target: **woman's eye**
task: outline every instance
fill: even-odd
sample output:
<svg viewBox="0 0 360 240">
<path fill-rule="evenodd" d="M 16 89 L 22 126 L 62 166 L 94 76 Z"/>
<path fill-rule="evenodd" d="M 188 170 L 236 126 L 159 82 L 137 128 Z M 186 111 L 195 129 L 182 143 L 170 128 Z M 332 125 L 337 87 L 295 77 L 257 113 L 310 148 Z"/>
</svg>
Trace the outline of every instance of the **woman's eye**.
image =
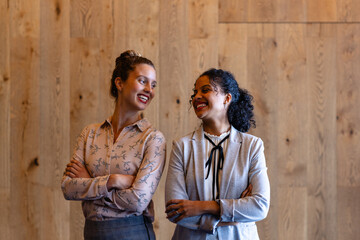
<svg viewBox="0 0 360 240">
<path fill-rule="evenodd" d="M 157 85 L 156 84 L 152 84 L 152 88 L 155 88 Z"/>
<path fill-rule="evenodd" d="M 140 78 L 138 81 L 140 82 L 138 83 L 145 84 L 146 80 L 145 82 L 145 79 Z"/>
<path fill-rule="evenodd" d="M 209 89 L 205 88 L 207 89 L 202 89 L 202 92 L 205 93 L 209 92 Z"/>
</svg>

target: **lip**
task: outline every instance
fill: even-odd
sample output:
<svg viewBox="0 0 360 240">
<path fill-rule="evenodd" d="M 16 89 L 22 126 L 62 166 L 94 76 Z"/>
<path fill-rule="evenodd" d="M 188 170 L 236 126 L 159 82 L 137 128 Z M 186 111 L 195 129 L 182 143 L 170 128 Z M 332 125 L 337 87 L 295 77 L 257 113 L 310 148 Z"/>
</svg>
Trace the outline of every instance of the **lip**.
<svg viewBox="0 0 360 240">
<path fill-rule="evenodd" d="M 138 94 L 137 97 L 140 102 L 146 104 L 149 100 L 151 98 L 147 95 L 143 94 Z"/>
<path fill-rule="evenodd" d="M 193 105 L 195 110 L 198 111 L 199 111 L 208 106 L 209 105 L 205 102 L 195 102 Z"/>
</svg>

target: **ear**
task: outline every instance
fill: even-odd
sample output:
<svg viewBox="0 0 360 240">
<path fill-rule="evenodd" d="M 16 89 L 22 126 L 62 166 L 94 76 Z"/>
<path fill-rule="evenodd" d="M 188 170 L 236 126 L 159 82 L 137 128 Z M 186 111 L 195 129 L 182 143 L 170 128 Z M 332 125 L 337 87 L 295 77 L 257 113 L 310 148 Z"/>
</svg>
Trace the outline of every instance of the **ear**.
<svg viewBox="0 0 360 240">
<path fill-rule="evenodd" d="M 229 93 L 227 93 L 224 100 L 224 104 L 229 104 L 230 103 L 232 99 L 232 95 Z"/>
<path fill-rule="evenodd" d="M 123 87 L 123 82 L 120 77 L 115 78 L 115 82 L 114 80 L 117 89 L 119 90 L 117 91 L 122 91 Z"/>
</svg>

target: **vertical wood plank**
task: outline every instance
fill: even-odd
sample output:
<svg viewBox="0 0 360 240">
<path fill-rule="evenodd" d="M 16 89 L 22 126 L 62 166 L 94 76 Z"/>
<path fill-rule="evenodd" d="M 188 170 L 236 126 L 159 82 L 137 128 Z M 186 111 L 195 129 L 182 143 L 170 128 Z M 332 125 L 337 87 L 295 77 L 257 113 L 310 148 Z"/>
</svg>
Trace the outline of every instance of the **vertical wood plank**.
<svg viewBox="0 0 360 240">
<path fill-rule="evenodd" d="M 348 187 L 343 186 L 338 188 L 337 195 L 337 202 L 338 216 L 337 223 L 338 221 L 337 234 L 337 239 L 358 239 L 360 232 L 358 223 L 360 222 L 360 205 L 357 201 L 353 201 L 360 199 L 360 186 Z"/>
<path fill-rule="evenodd" d="M 113 113 L 114 106 L 114 102 L 109 93 L 110 87 L 110 81 L 115 63 L 116 56 L 114 56 L 114 49 L 119 49 L 117 44 L 114 40 L 114 33 L 115 29 L 114 20 L 117 16 L 114 15 L 114 0 L 102 0 L 100 18 L 101 24 L 99 41 L 100 53 L 98 57 L 99 79 L 99 96 L 98 103 L 99 107 L 98 110 L 98 114 L 99 118 L 103 119 L 109 116 Z"/>
<path fill-rule="evenodd" d="M 40 30 L 40 1 L 31 1 L 18 0 L 16 1 L 9 1 L 10 13 L 10 75 L 13 81 L 10 81 L 11 97 L 10 95 L 11 109 L 10 127 L 11 131 L 10 142 L 11 149 L 10 154 L 11 189 L 10 196 L 10 209 L 14 210 L 8 220 L 10 227 L 10 233 L 13 239 L 39 239 L 40 235 L 40 218 L 38 200 L 42 198 L 40 193 L 36 199 L 33 199 L 33 194 L 35 190 L 39 156 L 39 124 L 40 120 L 39 103 L 39 80 L 40 62 L 39 58 L 40 52 L 39 40 Z"/>
<path fill-rule="evenodd" d="M 336 139 L 336 97 L 336 60 L 336 44 L 336 25 L 327 24 L 312 24 L 307 26 L 307 36 L 306 46 L 307 54 L 307 73 L 309 81 L 310 107 L 310 148 L 310 156 L 307 163 L 307 181 L 308 195 L 307 220 L 308 230 L 307 239 L 337 239 L 336 228 L 337 230 L 336 213 L 336 196 L 337 192 L 336 185 L 336 142 L 333 140 Z"/>
<path fill-rule="evenodd" d="M 189 86 L 192 86 L 193 82 L 190 79 L 189 67 L 188 38 L 188 2 L 176 0 L 170 1 L 161 0 L 160 3 L 160 12 L 162 13 L 160 17 L 160 53 L 162 57 L 160 60 L 160 74 L 162 79 L 171 79 L 171 81 L 167 81 L 162 86 L 160 93 L 160 109 L 162 109 L 160 124 L 162 130 L 166 136 L 171 136 L 175 138 L 182 136 L 188 129 L 187 118 L 184 114 L 188 108 L 188 97 L 185 96 Z"/>
<path fill-rule="evenodd" d="M 306 211 L 305 211 L 307 203 L 307 191 L 306 187 L 279 187 L 277 191 L 278 192 L 279 206 L 279 217 L 278 222 L 279 240 L 289 240 L 287 239 L 299 240 L 306 239 L 306 230 L 307 226 L 306 217 Z"/>
<path fill-rule="evenodd" d="M 0 203 L 2 214 L 0 218 L 0 231 L 5 240 L 10 238 L 10 226 L 9 222 L 10 204 L 11 179 L 10 170 L 10 150 L 11 152 L 10 137 L 11 132 L 10 125 L 10 41 L 9 26 L 10 22 L 9 9 L 10 7 L 8 1 L 2 0 L 0 2 L 0 54 L 0 126 L 0 197 Z"/>
<path fill-rule="evenodd" d="M 247 24 L 219 24 L 219 37 L 218 41 L 219 67 L 232 72 L 237 80 L 240 87 L 244 88 L 248 88 L 247 81 L 247 45 Z"/>
<path fill-rule="evenodd" d="M 71 8 L 70 17 L 70 37 L 88 37 L 99 38 L 101 30 L 104 26 L 101 25 L 100 17 L 101 13 L 100 9 L 103 3 L 97 0 L 70 0 L 70 10 Z"/>
<path fill-rule="evenodd" d="M 68 161 L 69 153 L 70 109 L 69 105 L 70 93 L 69 55 L 70 49 L 70 32 L 68 27 L 70 23 L 70 7 L 69 0 L 45 0 L 41 1 L 40 12 L 41 16 L 40 20 L 40 40 L 41 44 L 40 49 L 40 87 L 39 91 L 40 95 L 40 141 L 39 172 L 36 179 L 38 184 L 37 188 L 41 193 L 41 197 L 38 201 L 39 210 L 40 234 L 39 239 L 63 239 L 69 237 L 69 204 L 65 201 L 54 201 L 62 195 L 59 186 L 65 165 Z"/>
<path fill-rule="evenodd" d="M 359 89 L 360 85 L 359 79 L 360 75 L 360 71 L 359 67 L 360 61 L 360 53 L 359 49 L 360 37 L 360 24 L 343 24 L 338 26 L 337 71 L 337 137 L 336 141 L 337 147 L 337 173 L 338 193 L 337 197 L 338 211 L 338 238 L 355 239 L 359 236 L 360 232 L 358 225 L 354 224 L 360 214 L 359 209 L 359 202 L 353 199 L 358 199 L 358 195 L 360 184 L 360 178 L 359 174 L 360 168 L 360 162 L 359 160 L 360 150 L 358 146 L 360 139 L 359 129 L 360 113 L 356 106 L 360 99 Z"/>
<path fill-rule="evenodd" d="M 309 156 L 308 147 L 308 92 L 307 90 L 308 86 L 306 74 L 306 56 L 304 36 L 304 25 L 300 24 L 281 24 L 276 27 L 279 50 L 279 54 L 277 60 L 277 66 L 279 66 L 278 85 L 279 89 L 278 102 L 278 108 L 282 111 L 278 111 L 276 116 L 279 121 L 278 128 L 279 132 L 278 145 L 278 150 L 279 172 L 278 181 L 281 186 L 304 186 L 306 183 L 307 160 Z"/>
<path fill-rule="evenodd" d="M 162 83 L 159 95 L 160 97 L 160 128 L 167 139 L 167 147 L 168 157 L 171 150 L 172 144 L 172 140 L 181 136 L 190 131 L 190 128 L 187 121 L 188 117 L 192 113 L 188 111 L 189 107 L 187 93 L 189 86 L 192 86 L 193 82 L 190 78 L 189 63 L 189 48 L 188 35 L 189 31 L 188 26 L 188 1 L 172 0 L 173 1 L 164 0 L 160 0 L 160 36 L 159 41 L 160 45 L 160 78 L 166 80 Z M 160 235 L 160 239 L 170 239 L 176 225 L 169 222 L 163 215 L 159 217 L 161 233 L 155 232 Z M 164 178 L 159 188 L 164 189 Z M 163 175 L 166 176 L 166 168 Z"/>
<path fill-rule="evenodd" d="M 106 79 L 102 79 L 99 73 L 100 71 L 99 67 L 100 63 L 99 54 L 99 40 L 94 38 L 72 38 L 70 42 L 70 109 L 70 140 L 71 152 L 75 146 L 76 140 L 81 131 L 87 124 L 103 121 L 108 116 L 100 116 L 99 111 L 103 106 L 99 105 L 101 97 L 100 89 Z M 77 201 L 71 201 L 70 206 L 71 211 L 70 216 L 71 221 L 70 228 L 71 239 L 81 239 L 83 236 L 84 218 L 81 207 L 81 202 Z M 68 154 L 67 163 L 70 159 L 70 154 Z M 66 164 L 63 164 L 64 169 Z"/>
<path fill-rule="evenodd" d="M 278 235 L 279 239 L 306 239 L 306 210 L 307 198 L 306 200 L 307 160 L 309 157 L 309 138 L 308 108 L 309 104 L 308 91 L 308 83 L 306 75 L 306 57 L 304 31 L 306 27 L 302 24 L 282 24 L 276 26 L 276 36 L 279 52 L 276 60 L 278 68 L 278 79 L 277 112 L 275 116 L 277 124 L 277 166 L 277 181 L 275 187 L 277 187 L 278 221 Z"/>
<path fill-rule="evenodd" d="M 356 144 L 360 141 L 359 127 L 360 117 L 360 112 L 354 109 L 360 99 L 360 94 L 358 90 L 360 87 L 359 76 L 360 78 L 360 71 L 359 67 L 360 61 L 360 53 L 359 49 L 360 45 L 360 24 L 354 24 L 350 25 L 338 25 L 338 41 L 337 76 L 337 136 L 338 186 L 344 186 L 348 187 L 353 186 L 360 186 L 360 177 L 358 173 L 360 169 L 360 163 L 359 159 L 360 151 Z"/>
<path fill-rule="evenodd" d="M 249 24 L 247 33 L 243 33 L 247 36 L 247 51 L 246 66 L 248 74 L 247 80 L 248 89 L 254 98 L 255 116 L 257 127 L 250 132 L 259 137 L 264 141 L 266 161 L 268 169 L 268 173 L 271 184 L 271 203 L 269 213 L 266 219 L 257 224 L 259 233 L 261 239 L 269 239 L 278 238 L 277 233 L 278 201 L 277 188 L 272 186 L 278 186 L 278 173 L 277 142 L 272 140 L 277 137 L 278 121 L 276 114 L 278 111 L 278 99 L 273 97 L 278 95 L 278 86 L 277 82 L 278 76 L 277 68 L 274 68 L 271 63 L 277 58 L 278 50 L 278 45 L 276 37 L 275 24 Z"/>
</svg>

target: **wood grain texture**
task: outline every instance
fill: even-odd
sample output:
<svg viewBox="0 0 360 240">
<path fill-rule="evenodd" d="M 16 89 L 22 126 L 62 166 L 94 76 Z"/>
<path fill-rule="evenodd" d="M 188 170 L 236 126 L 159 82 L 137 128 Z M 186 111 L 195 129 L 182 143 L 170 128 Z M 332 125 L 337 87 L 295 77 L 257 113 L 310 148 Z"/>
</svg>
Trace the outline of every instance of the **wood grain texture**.
<svg viewBox="0 0 360 240">
<path fill-rule="evenodd" d="M 10 85 L 10 38 L 9 25 L 10 19 L 8 1 L 1 0 L 0 3 L 0 76 L 0 160 L 0 204 L 2 211 L 2 217 L 0 217 L 0 231 L 2 236 L 8 240 L 10 237 L 10 226 L 9 222 L 10 212 L 10 194 L 11 192 L 10 169 L 11 164 L 10 159 L 11 148 L 10 141 L 11 128 L 10 130 L 10 106 L 11 108 L 10 97 L 11 92 Z"/>
<path fill-rule="evenodd" d="M 26 238 L 39 239 L 40 235 L 41 227 L 39 223 L 40 217 L 39 211 L 40 205 L 36 205 L 36 199 L 33 198 L 36 174 L 38 167 L 36 163 L 40 156 L 39 128 L 40 118 L 39 95 L 40 59 L 40 47 L 39 43 L 40 33 L 40 1 L 32 1 L 9 1 L 10 13 L 10 75 L 13 79 L 10 83 L 11 94 L 10 99 L 11 108 L 10 119 L 10 127 L 11 131 L 10 140 L 10 146 L 17 146 L 11 147 L 10 156 L 10 179 L 11 185 L 10 200 L 9 204 L 11 209 L 16 209 L 16 217 L 9 216 L 8 220 L 10 227 L 10 232 L 13 239 L 24 239 Z"/>
<path fill-rule="evenodd" d="M 359 205 L 359 194 L 360 178 L 358 174 L 360 170 L 359 149 L 358 145 L 359 141 L 359 126 L 360 114 L 357 107 L 360 98 L 359 91 L 359 80 L 360 72 L 359 68 L 360 60 L 359 44 L 360 30 L 360 24 L 352 25 L 339 25 L 337 35 L 339 45 L 337 49 L 338 58 L 337 59 L 337 112 L 337 140 L 336 151 L 337 163 L 337 184 L 338 188 L 337 201 L 338 210 L 337 214 L 338 230 L 338 238 L 349 239 L 356 239 L 359 235 L 359 226 L 354 223 L 359 221 L 360 212 Z"/>
<path fill-rule="evenodd" d="M 337 166 L 338 186 L 343 186 L 347 187 L 356 186 L 360 186 L 360 178 L 359 174 L 360 168 L 360 148 L 357 147 L 357 143 L 359 143 L 360 139 L 359 129 L 360 113 L 354 110 L 356 107 L 360 99 L 360 95 L 358 90 L 360 86 L 359 78 L 360 76 L 360 68 L 359 70 L 360 58 L 359 44 L 360 36 L 360 24 L 354 25 L 340 25 L 338 28 L 338 42 L 340 43 L 337 49 L 338 56 L 337 61 L 337 147 L 337 158 L 338 164 Z"/>
<path fill-rule="evenodd" d="M 337 233 L 337 239 L 358 239 L 360 231 L 358 224 L 356 224 L 360 222 L 360 205 L 357 200 L 360 199 L 360 186 L 354 187 L 342 187 L 338 188 L 337 201 L 338 216 L 337 220 L 338 224 Z"/>
<path fill-rule="evenodd" d="M 103 107 L 100 103 L 99 99 L 103 98 L 101 92 L 104 79 L 100 74 L 100 70 L 98 66 L 100 65 L 99 52 L 99 40 L 95 38 L 71 38 L 70 43 L 70 122 L 70 139 L 71 152 L 75 146 L 77 138 L 80 133 L 85 126 L 91 123 L 104 121 L 108 116 L 99 114 Z M 82 232 L 84 225 L 84 219 L 81 207 L 81 203 L 78 201 L 74 201 L 70 203 L 70 229 L 71 239 L 80 239 L 84 236 Z M 70 153 L 66 161 L 70 162 Z M 109 75 L 107 80 L 110 81 Z M 105 94 L 109 94 L 107 90 Z M 109 100 L 108 104 L 111 104 Z"/>
<path fill-rule="evenodd" d="M 305 19 L 309 22 L 335 22 L 338 20 L 337 17 L 337 0 L 315 0 L 317 1 L 306 0 L 306 5 L 307 19 Z"/>
<path fill-rule="evenodd" d="M 359 22 L 360 0 L 298 0 L 276 0 L 278 1 L 264 0 L 248 1 L 240 0 L 223 0 L 219 2 L 219 11 L 220 22 L 225 23 L 266 23 L 264 22 L 273 23 L 292 23 L 296 22 L 298 23 L 315 22 L 319 23 L 340 22 Z"/>
<path fill-rule="evenodd" d="M 100 18 L 101 16 L 101 12 L 102 2 L 97 0 L 69 0 L 71 9 L 70 16 L 70 37 L 90 37 L 99 38 L 101 30 L 104 26 L 102 26 Z"/>
<path fill-rule="evenodd" d="M 360 22 L 360 0 L 337 0 L 337 9 L 338 9 L 337 13 L 337 17 L 340 22 Z"/>
<path fill-rule="evenodd" d="M 304 31 L 304 25 L 281 24 L 276 26 L 277 38 L 277 42 L 279 49 L 278 55 L 276 60 L 278 68 L 278 84 L 279 90 L 278 101 L 276 117 L 278 121 L 283 122 L 278 124 L 278 173 L 278 182 L 280 186 L 306 186 L 307 159 L 309 158 L 309 143 L 306 137 L 309 133 L 308 110 L 308 83 L 306 75 L 306 57 Z"/>
<path fill-rule="evenodd" d="M 271 203 L 268 217 L 257 224 L 260 238 L 265 240 L 280 239 L 357 239 L 360 233 L 358 225 L 360 213 L 359 194 L 360 187 L 359 134 L 360 112 L 358 108 L 360 76 L 360 0 L 277 1 L 203 0 L 198 1 L 162 0 L 101 0 L 34 0 L 0 0 L 0 212 L 0 239 L 82 239 L 84 219 L 79 201 L 64 201 L 60 187 L 60 179 L 65 166 L 70 159 L 76 138 L 84 126 L 92 122 L 100 122 L 113 113 L 113 100 L 109 95 L 110 80 L 116 57 L 125 50 L 133 48 L 152 60 L 156 66 L 158 85 L 155 99 L 143 114 L 166 136 L 168 155 L 173 140 L 192 131 L 200 124 L 188 102 L 194 82 L 198 75 L 210 67 L 219 67 L 233 72 L 240 86 L 249 90 L 253 94 L 257 127 L 249 132 L 263 139 L 271 188 Z M 170 239 L 176 226 L 165 218 L 164 207 L 165 170 L 163 177 L 154 197 L 155 211 L 154 228 L 158 239 Z"/>
<path fill-rule="evenodd" d="M 34 192 L 34 198 L 39 204 L 34 205 L 39 207 L 39 222 L 41 231 L 38 239 L 63 239 L 69 237 L 69 207 L 67 202 L 61 202 L 58 200 L 61 195 L 59 191 L 59 183 L 62 177 L 64 169 L 64 165 L 68 162 L 68 158 L 70 150 L 69 142 L 70 120 L 70 67 L 69 63 L 70 49 L 70 30 L 68 27 L 70 23 L 70 5 L 68 0 L 53 0 L 51 1 L 42 1 L 40 5 L 40 30 L 40 40 L 41 44 L 40 49 L 40 73 L 39 104 L 40 112 L 39 147 L 38 171 L 35 182 L 35 186 L 41 194 L 39 195 Z"/>
<path fill-rule="evenodd" d="M 310 153 L 307 164 L 307 184 L 308 204 L 307 223 L 309 227 L 307 237 L 309 239 L 337 239 L 336 204 L 336 196 L 337 192 L 336 183 L 336 142 L 332 139 L 336 139 L 336 97 L 336 57 L 336 52 L 331 50 L 336 48 L 337 25 L 328 24 L 315 24 L 307 26 L 307 38 L 306 42 L 307 56 L 307 78 L 310 79 L 309 84 L 310 106 L 309 104 L 310 116 L 310 134 L 309 139 L 310 145 Z"/>
<path fill-rule="evenodd" d="M 188 1 L 183 1 L 177 0 L 173 1 L 161 0 L 160 3 L 160 49 L 160 75 L 162 79 L 171 79 L 171 81 L 165 81 L 161 83 L 160 96 L 160 122 L 161 130 L 167 139 L 167 152 L 169 157 L 172 145 L 172 140 L 181 136 L 192 130 L 194 126 L 188 123 L 188 118 L 190 114 L 194 114 L 189 110 L 189 89 L 193 83 L 189 69 L 189 32 Z M 166 219 L 162 213 L 159 220 L 161 232 L 160 239 L 170 239 L 173 233 L 175 226 Z M 157 191 L 165 190 L 164 182 L 165 178 L 164 176 Z M 162 175 L 166 176 L 167 167 Z"/>
<path fill-rule="evenodd" d="M 243 24 L 219 24 L 219 36 L 221 36 L 218 41 L 218 54 L 219 68 L 227 70 L 233 73 L 239 85 L 243 88 L 248 88 L 247 61 L 248 48 L 247 47 L 248 40 L 247 33 L 247 25 Z"/>
<path fill-rule="evenodd" d="M 278 216 L 278 230 L 279 234 L 278 239 L 283 240 L 291 239 L 296 240 L 307 239 L 306 232 L 307 227 L 306 214 L 307 197 L 306 196 L 307 191 L 306 187 L 280 187 L 277 189 L 278 197 L 277 195 L 279 205 Z"/>
<path fill-rule="evenodd" d="M 273 80 L 277 79 L 278 73 L 277 68 L 272 67 L 271 62 L 277 58 L 278 50 L 278 46 L 276 36 L 275 25 L 271 24 L 267 25 L 261 24 L 251 24 L 247 26 L 247 33 L 243 34 L 247 36 L 247 51 L 246 66 L 248 75 L 247 78 L 247 88 L 254 97 L 255 116 L 257 127 L 249 132 L 261 138 L 264 142 L 265 147 L 266 161 L 268 169 L 268 173 L 271 184 L 277 186 L 278 184 L 278 171 L 277 142 L 272 140 L 277 137 L 278 121 L 276 114 L 278 111 L 279 98 L 271 97 L 279 95 L 278 82 Z M 258 224 L 259 234 L 261 239 L 269 239 L 278 238 L 277 234 L 278 202 L 277 188 L 272 188 L 271 193 L 271 207 L 267 218 Z"/>
</svg>

